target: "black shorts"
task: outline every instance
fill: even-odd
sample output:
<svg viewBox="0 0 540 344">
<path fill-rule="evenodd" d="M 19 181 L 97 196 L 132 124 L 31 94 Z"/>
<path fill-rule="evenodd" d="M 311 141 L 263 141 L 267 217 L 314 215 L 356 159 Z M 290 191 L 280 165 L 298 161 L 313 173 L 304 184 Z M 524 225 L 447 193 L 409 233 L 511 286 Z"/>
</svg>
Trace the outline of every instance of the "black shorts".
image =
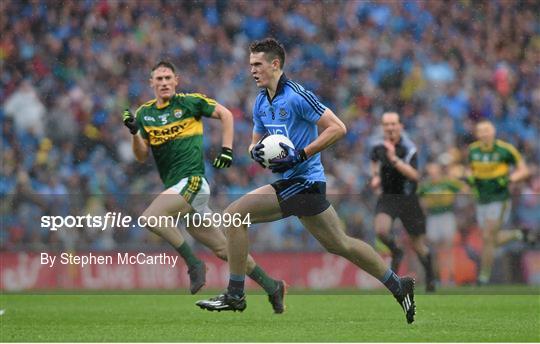
<svg viewBox="0 0 540 344">
<path fill-rule="evenodd" d="M 416 236 L 426 233 L 426 220 L 425 215 L 420 205 L 418 197 L 415 195 L 403 195 L 395 194 L 391 195 L 383 194 L 379 199 L 376 206 L 376 214 L 383 213 L 389 215 L 392 219 L 399 218 L 409 235 Z"/>
<path fill-rule="evenodd" d="M 275 189 L 281 210 L 284 218 L 288 217 L 292 215 L 300 217 L 307 216 L 314 216 L 324 211 L 330 207 L 330 204 L 326 198 L 326 183 L 310 181 L 300 178 L 295 178 L 291 179 L 286 179 L 278 180 L 270 185 Z"/>
</svg>

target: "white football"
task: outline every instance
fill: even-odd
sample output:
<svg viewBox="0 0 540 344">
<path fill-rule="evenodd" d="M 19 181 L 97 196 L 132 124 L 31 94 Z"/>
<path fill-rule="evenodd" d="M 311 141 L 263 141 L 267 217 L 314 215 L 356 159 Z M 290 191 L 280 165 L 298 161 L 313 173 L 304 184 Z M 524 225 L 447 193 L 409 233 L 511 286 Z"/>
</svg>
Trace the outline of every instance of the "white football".
<svg viewBox="0 0 540 344">
<path fill-rule="evenodd" d="M 265 154 L 261 156 L 265 159 L 264 160 L 263 164 L 268 168 L 270 164 L 269 161 L 276 158 L 283 158 L 287 156 L 287 152 L 278 144 L 284 143 L 294 149 L 294 146 L 290 139 L 283 135 L 276 134 L 274 135 L 270 135 L 265 138 L 260 142 L 265 146 L 261 149 Z"/>
</svg>

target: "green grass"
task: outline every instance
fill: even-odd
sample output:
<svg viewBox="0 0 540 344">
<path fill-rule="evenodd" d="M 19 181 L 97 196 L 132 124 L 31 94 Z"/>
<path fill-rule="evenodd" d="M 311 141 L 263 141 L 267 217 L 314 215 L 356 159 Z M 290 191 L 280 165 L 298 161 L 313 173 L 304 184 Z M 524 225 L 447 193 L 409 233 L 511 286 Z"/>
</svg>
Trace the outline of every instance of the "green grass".
<svg viewBox="0 0 540 344">
<path fill-rule="evenodd" d="M 537 289 L 518 288 L 510 289 L 491 288 L 479 295 L 465 288 L 462 296 L 457 288 L 444 294 L 417 295 L 417 322 L 408 326 L 401 310 L 392 297 L 378 293 L 344 294 L 318 293 L 309 294 L 291 293 L 287 299 L 287 312 L 282 315 L 274 315 L 264 295 L 249 295 L 247 310 L 243 313 L 212 313 L 195 308 L 194 301 L 208 296 L 144 294 L 109 295 L 101 294 L 4 294 L 0 296 L 0 308 L 6 311 L 0 318 L 0 341 L 49 342 L 145 342 L 183 342 L 270 342 L 274 341 L 297 342 L 409 342 L 413 341 L 428 342 L 540 342 L 540 300 Z"/>
</svg>

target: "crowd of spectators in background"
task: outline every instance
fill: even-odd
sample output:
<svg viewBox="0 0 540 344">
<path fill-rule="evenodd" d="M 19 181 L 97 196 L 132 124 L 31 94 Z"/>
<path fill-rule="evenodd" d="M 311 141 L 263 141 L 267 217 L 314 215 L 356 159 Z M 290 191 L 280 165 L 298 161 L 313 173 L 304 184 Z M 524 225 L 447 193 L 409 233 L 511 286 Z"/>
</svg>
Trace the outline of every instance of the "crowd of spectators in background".
<svg viewBox="0 0 540 344">
<path fill-rule="evenodd" d="M 232 168 L 217 171 L 207 164 L 207 176 L 213 190 L 215 207 L 219 208 L 234 198 L 274 178 L 250 160 L 246 150 L 252 136 L 251 107 L 258 91 L 249 73 L 248 42 L 270 36 L 280 39 L 287 51 L 285 74 L 312 90 L 348 125 L 348 135 L 323 157 L 328 177 L 328 191 L 351 234 L 372 240 L 373 191 L 369 189 L 369 144 L 380 132 L 378 121 L 384 110 L 395 109 L 401 114 L 408 135 L 418 144 L 420 165 L 436 160 L 454 171 L 462 170 L 475 121 L 486 117 L 496 124 L 499 138 L 514 144 L 528 161 L 533 175 L 528 182 L 515 188 L 513 223 L 531 226 L 540 223 L 540 26 L 538 1 L 298 1 L 286 0 L 224 1 L 127 1 L 115 0 L 45 1 L 0 1 L 0 37 L 2 152 L 0 188 L 2 225 L 1 248 L 71 246 L 111 249 L 123 245 L 158 245 L 157 237 L 144 229 L 99 234 L 90 231 L 50 232 L 39 227 L 41 214 L 82 214 L 121 210 L 138 216 L 148 203 L 146 195 L 159 193 L 163 188 L 152 162 L 141 164 L 134 161 L 129 131 L 123 127 L 121 114 L 124 107 L 135 108 L 153 98 L 148 82 L 150 67 L 162 58 L 174 62 L 180 70 L 180 91 L 205 93 L 231 109 L 235 117 L 235 159 Z M 319 249 L 296 220 L 254 227 L 252 249 Z M 219 121 L 206 120 L 205 135 L 207 162 L 220 151 Z M 475 225 L 468 206 L 464 210 L 465 226 Z"/>
</svg>

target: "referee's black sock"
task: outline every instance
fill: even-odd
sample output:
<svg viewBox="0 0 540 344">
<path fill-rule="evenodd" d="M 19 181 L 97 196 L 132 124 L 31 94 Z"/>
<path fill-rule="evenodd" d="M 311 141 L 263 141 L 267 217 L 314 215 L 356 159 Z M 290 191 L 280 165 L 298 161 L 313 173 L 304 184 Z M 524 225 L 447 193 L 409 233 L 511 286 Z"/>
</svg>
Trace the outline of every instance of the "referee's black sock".
<svg viewBox="0 0 540 344">
<path fill-rule="evenodd" d="M 431 250 L 429 250 L 427 254 L 423 256 L 419 255 L 418 253 L 418 257 L 425 271 L 426 276 L 426 280 L 431 280 L 434 278 L 434 274 L 432 262 L 432 257 Z"/>
<path fill-rule="evenodd" d="M 388 247 L 391 252 L 401 251 L 400 250 L 400 249 L 395 242 L 395 240 L 390 236 L 379 236 L 380 240 Z"/>
</svg>

